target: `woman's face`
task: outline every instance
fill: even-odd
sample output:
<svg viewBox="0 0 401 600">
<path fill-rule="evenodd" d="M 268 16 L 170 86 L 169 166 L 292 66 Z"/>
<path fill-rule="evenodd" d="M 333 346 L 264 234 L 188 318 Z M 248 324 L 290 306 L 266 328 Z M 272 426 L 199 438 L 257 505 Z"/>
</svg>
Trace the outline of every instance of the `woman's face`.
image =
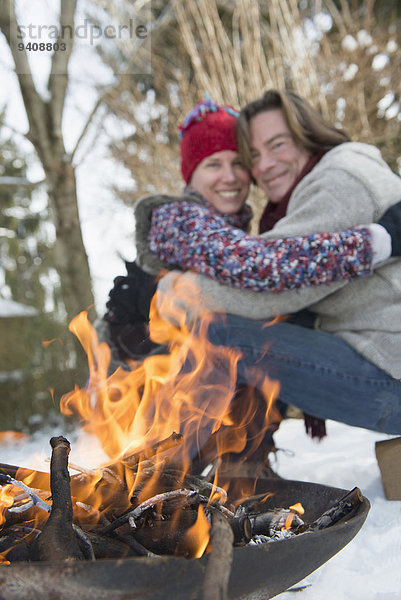
<svg viewBox="0 0 401 600">
<path fill-rule="evenodd" d="M 201 194 L 203 198 L 210 202 L 217 210 L 223 214 L 235 214 L 240 211 L 245 202 L 249 192 L 250 182 L 250 176 L 247 170 L 243 166 L 240 160 L 238 153 L 231 150 L 222 150 L 211 155 L 202 160 L 197 166 L 192 175 L 190 182 L 190 186 L 196 191 Z"/>
</svg>

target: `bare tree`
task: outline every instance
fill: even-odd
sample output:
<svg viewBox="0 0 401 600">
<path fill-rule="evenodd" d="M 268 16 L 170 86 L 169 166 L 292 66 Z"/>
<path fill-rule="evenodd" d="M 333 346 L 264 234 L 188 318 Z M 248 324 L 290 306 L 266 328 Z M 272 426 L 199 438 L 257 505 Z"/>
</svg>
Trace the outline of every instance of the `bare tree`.
<svg viewBox="0 0 401 600">
<path fill-rule="evenodd" d="M 31 142 L 44 169 L 56 233 L 56 266 L 60 278 L 62 294 L 68 318 L 74 317 L 77 313 L 93 304 L 93 298 L 88 261 L 83 243 L 78 210 L 75 171 L 72 160 L 73 155 L 66 152 L 62 129 L 62 118 L 69 81 L 68 74 L 68 66 L 73 46 L 73 39 L 65 41 L 66 51 L 53 53 L 48 81 L 48 97 L 44 99 L 36 87 L 25 50 L 18 49 L 12 37 L 12 32 L 17 30 L 18 25 L 13 2 L 9 0 L 0 0 L 0 23 L 1 29 L 9 45 L 15 65 L 15 69 L 30 128 L 25 136 Z M 60 32 L 63 25 L 71 26 L 74 22 L 76 0 L 60 0 Z"/>
</svg>

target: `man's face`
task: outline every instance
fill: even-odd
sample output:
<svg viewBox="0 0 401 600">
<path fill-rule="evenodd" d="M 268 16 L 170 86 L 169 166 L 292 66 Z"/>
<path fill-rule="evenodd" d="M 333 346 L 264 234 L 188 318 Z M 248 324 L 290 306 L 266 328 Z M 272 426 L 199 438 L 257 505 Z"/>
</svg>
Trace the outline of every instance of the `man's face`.
<svg viewBox="0 0 401 600">
<path fill-rule="evenodd" d="M 295 144 L 281 109 L 275 109 L 259 113 L 249 121 L 250 129 L 252 164 L 252 174 L 260 188 L 264 191 L 271 202 L 278 203 L 293 184 L 310 157 L 310 152 Z"/>
</svg>

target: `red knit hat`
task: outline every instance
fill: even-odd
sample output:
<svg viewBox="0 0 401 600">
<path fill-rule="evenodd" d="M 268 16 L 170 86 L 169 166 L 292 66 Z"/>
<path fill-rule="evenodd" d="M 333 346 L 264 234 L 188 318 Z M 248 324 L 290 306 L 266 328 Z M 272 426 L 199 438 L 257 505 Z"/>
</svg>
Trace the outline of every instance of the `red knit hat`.
<svg viewBox="0 0 401 600">
<path fill-rule="evenodd" d="M 239 112 L 229 106 L 216 105 L 208 96 L 204 101 L 199 103 L 186 117 L 180 129 L 181 170 L 184 181 L 188 184 L 195 169 L 202 160 L 213 153 L 223 150 L 230 150 L 237 151 L 236 124 Z"/>
</svg>

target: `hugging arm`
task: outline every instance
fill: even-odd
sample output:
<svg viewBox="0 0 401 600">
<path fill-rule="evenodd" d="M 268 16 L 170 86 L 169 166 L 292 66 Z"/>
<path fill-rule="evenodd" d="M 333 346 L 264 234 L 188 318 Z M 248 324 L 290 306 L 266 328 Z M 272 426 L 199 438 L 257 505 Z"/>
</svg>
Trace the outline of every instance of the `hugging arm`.
<svg viewBox="0 0 401 600">
<path fill-rule="evenodd" d="M 314 233 L 275 239 L 266 239 L 251 236 L 227 223 L 222 216 L 213 214 L 205 207 L 183 201 L 163 205 L 153 211 L 149 239 L 149 249 L 163 261 L 182 270 L 189 270 L 209 277 L 222 284 L 245 290 L 278 292 L 346 280 L 352 277 L 370 274 L 372 270 L 372 247 L 370 230 L 365 227 L 354 227 L 344 232 L 326 233 Z"/>
<path fill-rule="evenodd" d="M 161 280 L 159 288 L 163 296 L 168 296 L 179 304 L 184 302 L 182 291 L 196 287 L 200 308 L 193 306 L 189 307 L 190 320 L 208 311 L 219 312 L 225 312 L 254 319 L 268 319 L 276 315 L 283 315 L 296 312 L 312 305 L 330 294 L 334 293 L 347 283 L 346 279 L 323 286 L 311 287 L 306 287 L 296 290 L 285 290 L 276 294 L 262 294 L 244 289 L 229 288 L 213 279 L 193 272 L 181 274 L 177 272 L 169 274 Z M 304 195 L 299 204 L 297 219 L 291 215 L 283 219 L 276 228 L 262 237 L 273 237 L 290 235 L 298 237 L 299 231 L 298 227 L 308 228 L 310 221 L 315 227 L 330 229 L 327 222 L 314 223 L 315 219 L 325 214 L 321 207 L 317 214 L 318 204 L 313 200 L 309 206 Z M 398 202 L 383 215 L 381 223 L 390 234 L 393 244 L 393 250 L 387 253 L 397 257 L 397 246 L 394 241 L 401 238 L 401 202 Z M 360 215 L 360 219 L 370 223 L 374 219 L 373 208 L 365 205 L 364 214 Z M 341 219 L 348 220 L 348 226 L 356 216 L 343 211 Z M 337 223 L 337 227 L 347 228 L 347 222 Z M 327 191 L 324 195 L 327 202 Z M 318 196 L 315 200 L 319 202 Z M 310 190 L 306 189 L 305 194 Z M 330 218 L 330 214 L 325 217 Z"/>
</svg>

